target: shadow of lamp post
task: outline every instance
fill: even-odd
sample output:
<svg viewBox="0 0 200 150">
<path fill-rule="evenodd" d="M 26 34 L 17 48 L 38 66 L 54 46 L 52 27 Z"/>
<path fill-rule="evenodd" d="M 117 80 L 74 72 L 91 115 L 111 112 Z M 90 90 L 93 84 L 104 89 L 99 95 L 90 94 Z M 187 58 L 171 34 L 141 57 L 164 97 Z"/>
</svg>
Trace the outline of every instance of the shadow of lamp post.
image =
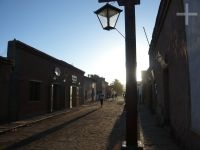
<svg viewBox="0 0 200 150">
<path fill-rule="evenodd" d="M 117 1 L 120 6 L 124 6 L 125 12 L 125 31 L 126 61 L 126 94 L 125 98 L 126 106 L 126 144 L 124 145 L 125 149 L 132 150 L 139 149 L 143 149 L 138 147 L 137 134 L 137 102 L 137 91 L 136 70 L 136 42 L 135 21 L 135 6 L 136 4 L 140 4 L 140 0 L 99 0 L 100 4 L 102 2 L 107 2 L 107 3 L 107 4 L 102 7 L 94 12 L 97 16 L 103 28 L 103 29 L 108 30 L 115 29 L 115 26 L 119 16 L 122 10 L 119 9 L 109 4 L 108 3 L 108 2 L 115 1 Z"/>
</svg>

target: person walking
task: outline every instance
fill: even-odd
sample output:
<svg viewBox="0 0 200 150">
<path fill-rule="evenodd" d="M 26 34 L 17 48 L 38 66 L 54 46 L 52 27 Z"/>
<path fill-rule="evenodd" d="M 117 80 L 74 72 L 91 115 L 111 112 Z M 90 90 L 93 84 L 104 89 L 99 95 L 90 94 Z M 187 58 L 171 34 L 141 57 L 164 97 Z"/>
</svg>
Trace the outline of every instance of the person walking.
<svg viewBox="0 0 200 150">
<path fill-rule="evenodd" d="M 100 99 L 101 109 L 103 107 L 103 103 L 104 95 L 102 94 L 100 94 Z"/>
</svg>

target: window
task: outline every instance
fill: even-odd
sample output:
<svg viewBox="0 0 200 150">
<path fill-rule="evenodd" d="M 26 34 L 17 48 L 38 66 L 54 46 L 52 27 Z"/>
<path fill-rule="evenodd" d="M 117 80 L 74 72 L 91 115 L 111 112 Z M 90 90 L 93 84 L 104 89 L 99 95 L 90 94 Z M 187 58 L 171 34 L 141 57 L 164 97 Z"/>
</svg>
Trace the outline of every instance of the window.
<svg viewBox="0 0 200 150">
<path fill-rule="evenodd" d="M 40 99 L 40 94 L 41 82 L 35 81 L 29 81 L 30 87 L 30 101 L 39 101 Z"/>
</svg>

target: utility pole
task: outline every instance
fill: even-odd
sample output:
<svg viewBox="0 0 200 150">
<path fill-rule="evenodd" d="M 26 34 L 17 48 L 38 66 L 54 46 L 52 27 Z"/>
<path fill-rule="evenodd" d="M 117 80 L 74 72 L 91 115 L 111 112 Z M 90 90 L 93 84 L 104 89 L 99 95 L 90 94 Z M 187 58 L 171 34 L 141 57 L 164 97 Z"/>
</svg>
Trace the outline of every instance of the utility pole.
<svg viewBox="0 0 200 150">
<path fill-rule="evenodd" d="M 124 7 L 125 5 L 125 31 L 126 43 L 125 41 L 126 49 L 126 95 L 125 100 L 126 98 L 126 142 L 128 147 L 137 147 L 137 99 L 137 90 L 136 71 L 136 64 L 137 66 L 136 59 L 136 40 L 135 21 L 135 6 L 130 4 L 129 2 L 125 2 Z"/>
<path fill-rule="evenodd" d="M 136 70 L 136 65 L 137 67 L 136 58 L 136 43 L 135 14 L 135 6 L 136 4 L 140 4 L 140 0 L 99 0 L 100 4 L 102 2 L 106 2 L 117 1 L 120 6 L 124 6 L 125 12 L 125 44 L 126 48 L 125 52 L 126 58 L 126 93 L 125 97 L 126 109 L 126 149 L 129 150 L 138 150 L 137 131 L 138 133 L 137 124 L 137 115 L 138 117 L 137 110 L 137 91 Z"/>
</svg>

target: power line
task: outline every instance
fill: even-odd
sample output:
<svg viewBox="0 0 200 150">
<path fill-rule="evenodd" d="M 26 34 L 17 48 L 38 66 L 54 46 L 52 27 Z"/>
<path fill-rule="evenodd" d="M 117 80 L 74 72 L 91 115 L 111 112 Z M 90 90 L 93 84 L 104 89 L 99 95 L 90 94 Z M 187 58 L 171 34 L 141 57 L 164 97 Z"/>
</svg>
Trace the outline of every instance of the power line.
<svg viewBox="0 0 200 150">
<path fill-rule="evenodd" d="M 144 32 L 149 46 L 150 46 L 150 45 L 146 32 L 144 26 L 143 28 Z"/>
</svg>

